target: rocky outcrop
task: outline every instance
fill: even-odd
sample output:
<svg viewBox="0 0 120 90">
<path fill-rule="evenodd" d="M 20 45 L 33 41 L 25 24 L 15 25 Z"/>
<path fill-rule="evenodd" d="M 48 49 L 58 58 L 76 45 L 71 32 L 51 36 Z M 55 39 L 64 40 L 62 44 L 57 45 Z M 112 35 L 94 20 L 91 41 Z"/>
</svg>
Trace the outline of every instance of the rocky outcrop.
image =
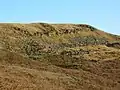
<svg viewBox="0 0 120 90">
<path fill-rule="evenodd" d="M 111 43 L 107 43 L 108 48 L 109 47 L 112 47 L 120 49 L 120 42 L 113 42 Z"/>
</svg>

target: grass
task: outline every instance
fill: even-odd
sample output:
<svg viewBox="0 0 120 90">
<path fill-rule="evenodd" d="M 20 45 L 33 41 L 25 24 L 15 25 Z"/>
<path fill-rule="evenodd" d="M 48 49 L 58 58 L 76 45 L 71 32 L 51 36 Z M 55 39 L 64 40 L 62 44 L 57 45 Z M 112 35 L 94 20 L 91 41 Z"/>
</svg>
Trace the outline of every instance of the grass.
<svg viewBox="0 0 120 90">
<path fill-rule="evenodd" d="M 9 89 L 12 90 L 23 90 L 21 89 L 28 90 L 26 89 L 33 90 L 89 90 L 104 90 L 104 89 L 108 90 L 112 89 L 119 90 L 118 88 L 120 79 L 119 77 L 120 73 L 120 49 L 115 46 L 109 47 L 106 45 L 115 41 L 120 42 L 120 36 L 110 34 L 99 30 L 89 25 L 79 24 L 57 24 L 35 23 L 31 24 L 0 24 L 0 89 L 3 90 Z"/>
</svg>

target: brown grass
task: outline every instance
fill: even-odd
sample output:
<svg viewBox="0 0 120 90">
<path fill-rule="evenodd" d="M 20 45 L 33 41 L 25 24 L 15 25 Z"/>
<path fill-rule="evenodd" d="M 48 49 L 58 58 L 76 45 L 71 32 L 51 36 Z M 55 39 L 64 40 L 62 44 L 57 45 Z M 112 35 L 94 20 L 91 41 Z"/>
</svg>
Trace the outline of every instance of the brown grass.
<svg viewBox="0 0 120 90">
<path fill-rule="evenodd" d="M 115 41 L 119 42 L 120 40 L 119 36 L 109 34 L 99 30 L 91 26 L 82 24 L 54 24 L 36 23 L 31 24 L 0 24 L 0 90 L 119 90 L 120 86 L 120 49 L 114 46 L 108 47 L 107 44 Z"/>
</svg>

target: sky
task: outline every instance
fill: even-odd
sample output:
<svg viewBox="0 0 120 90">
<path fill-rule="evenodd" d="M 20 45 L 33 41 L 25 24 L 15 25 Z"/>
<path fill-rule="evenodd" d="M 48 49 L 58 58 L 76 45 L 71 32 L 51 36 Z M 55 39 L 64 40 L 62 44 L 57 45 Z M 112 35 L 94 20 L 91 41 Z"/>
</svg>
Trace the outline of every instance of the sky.
<svg viewBox="0 0 120 90">
<path fill-rule="evenodd" d="M 1 0 L 0 3 L 0 22 L 3 23 L 25 23 L 41 22 L 50 23 L 67 23 L 84 24 L 88 24 L 93 26 L 103 31 L 115 34 L 120 35 L 120 0 Z"/>
</svg>

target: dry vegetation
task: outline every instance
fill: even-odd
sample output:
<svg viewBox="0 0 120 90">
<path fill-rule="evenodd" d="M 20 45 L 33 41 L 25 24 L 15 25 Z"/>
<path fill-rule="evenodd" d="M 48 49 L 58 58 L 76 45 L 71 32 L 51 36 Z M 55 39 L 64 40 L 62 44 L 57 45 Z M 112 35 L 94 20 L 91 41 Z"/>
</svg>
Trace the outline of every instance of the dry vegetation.
<svg viewBox="0 0 120 90">
<path fill-rule="evenodd" d="M 21 24 L 8 24 L 2 23 L 4 24 L 0 24 L 0 90 L 119 90 L 120 88 L 120 36 L 110 34 L 97 29 L 91 26 L 83 24 L 49 24 L 43 23 Z"/>
</svg>

